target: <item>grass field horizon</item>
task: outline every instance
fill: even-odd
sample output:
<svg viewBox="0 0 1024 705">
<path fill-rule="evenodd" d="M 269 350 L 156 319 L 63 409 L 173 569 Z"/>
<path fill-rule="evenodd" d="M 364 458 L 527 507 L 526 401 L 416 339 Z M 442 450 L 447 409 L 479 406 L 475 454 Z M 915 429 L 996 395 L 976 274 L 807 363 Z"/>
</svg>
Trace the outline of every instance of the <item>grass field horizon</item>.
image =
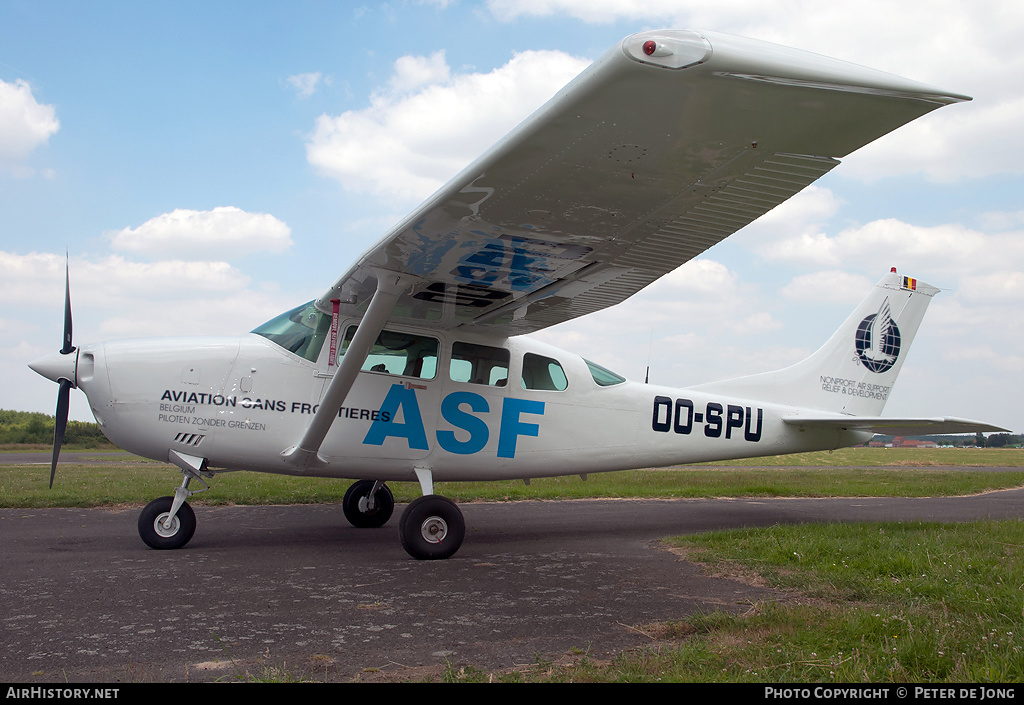
<svg viewBox="0 0 1024 705">
<path fill-rule="evenodd" d="M 522 480 L 467 482 L 438 482 L 436 491 L 458 501 L 510 501 L 535 499 L 632 498 L 891 496 L 953 496 L 1024 487 L 1024 449 L 927 449 L 848 448 L 838 450 L 680 466 L 588 474 L 533 478 L 528 484 Z M 145 504 L 155 497 L 171 494 L 180 481 L 180 471 L 172 465 L 141 458 L 122 451 L 66 448 L 52 489 L 48 489 L 49 450 L 28 446 L 2 451 L 38 453 L 40 459 L 30 464 L 0 464 L 0 507 L 94 507 Z M 250 472 L 216 472 L 208 490 L 189 499 L 195 505 L 330 503 L 340 502 L 352 481 Z M 421 494 L 418 482 L 388 482 L 398 502 L 410 502 Z M 98 454 L 99 460 L 76 462 L 76 453 Z"/>
</svg>

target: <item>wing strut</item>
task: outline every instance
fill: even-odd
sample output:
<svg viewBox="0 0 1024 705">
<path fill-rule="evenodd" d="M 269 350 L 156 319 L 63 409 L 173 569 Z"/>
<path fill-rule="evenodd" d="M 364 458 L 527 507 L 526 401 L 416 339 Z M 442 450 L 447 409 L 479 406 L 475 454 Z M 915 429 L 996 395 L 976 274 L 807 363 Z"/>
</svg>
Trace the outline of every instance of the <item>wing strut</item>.
<svg viewBox="0 0 1024 705">
<path fill-rule="evenodd" d="M 377 286 L 374 294 L 347 350 L 337 369 L 311 422 L 298 444 L 284 451 L 281 455 L 287 463 L 302 468 L 320 467 L 328 463 L 318 452 L 325 437 L 334 421 L 374 343 L 386 324 L 401 294 L 420 280 L 413 275 L 376 269 Z"/>
</svg>

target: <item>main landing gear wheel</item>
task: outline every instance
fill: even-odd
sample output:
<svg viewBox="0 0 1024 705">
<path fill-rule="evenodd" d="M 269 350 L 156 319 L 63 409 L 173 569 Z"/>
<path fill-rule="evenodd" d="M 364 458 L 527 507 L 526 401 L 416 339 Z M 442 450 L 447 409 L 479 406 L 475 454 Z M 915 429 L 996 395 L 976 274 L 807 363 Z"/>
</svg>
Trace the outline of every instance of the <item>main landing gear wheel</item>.
<svg viewBox="0 0 1024 705">
<path fill-rule="evenodd" d="M 346 518 L 354 526 L 358 528 L 377 528 L 383 526 L 390 518 L 394 509 L 394 499 L 392 493 L 388 487 L 381 483 L 374 494 L 373 489 L 376 483 L 370 480 L 363 480 L 355 483 L 347 490 L 343 500 L 343 510 Z"/>
<path fill-rule="evenodd" d="M 157 499 L 148 504 L 139 515 L 138 528 L 140 536 L 147 545 L 155 549 L 175 549 L 183 547 L 190 541 L 196 528 L 196 518 L 194 512 L 188 503 L 182 503 L 175 515 L 168 525 L 166 521 L 170 512 L 174 497 L 166 496 Z"/>
<path fill-rule="evenodd" d="M 419 560 L 445 559 L 455 554 L 461 545 L 465 534 L 465 523 L 461 512 L 454 502 L 442 496 L 436 495 L 425 495 L 411 502 L 402 515 L 399 528 L 402 546 L 411 556 Z"/>
</svg>

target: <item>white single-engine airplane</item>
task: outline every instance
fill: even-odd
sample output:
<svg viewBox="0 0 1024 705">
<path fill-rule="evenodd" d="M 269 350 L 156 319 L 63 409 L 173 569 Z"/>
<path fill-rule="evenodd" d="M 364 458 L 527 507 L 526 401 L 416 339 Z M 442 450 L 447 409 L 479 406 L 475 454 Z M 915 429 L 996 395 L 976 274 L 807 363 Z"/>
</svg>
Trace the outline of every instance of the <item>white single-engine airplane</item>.
<svg viewBox="0 0 1024 705">
<path fill-rule="evenodd" d="M 140 513 L 141 538 L 153 548 L 179 548 L 191 540 L 196 524 L 189 483 L 231 470 L 356 479 L 343 500 L 344 514 L 355 527 L 382 527 L 395 507 L 387 481 L 419 481 L 423 496 L 409 504 L 400 521 L 401 544 L 416 559 L 448 558 L 459 549 L 466 529 L 459 508 L 433 490 L 435 481 L 524 479 L 838 448 L 865 442 L 876 431 L 896 434 L 1000 431 L 994 426 L 953 418 L 893 419 L 879 417 L 929 301 L 939 289 L 891 271 L 820 350 L 804 361 L 781 371 L 683 390 L 634 383 L 596 364 L 522 335 L 619 303 L 783 202 L 835 167 L 839 158 L 939 106 L 970 99 L 870 69 L 775 45 L 709 32 L 666 30 L 635 34 L 622 41 L 372 247 L 320 298 L 285 313 L 241 337 L 171 338 L 72 345 L 70 295 L 66 288 L 64 346 L 30 367 L 60 385 L 50 486 L 53 480 L 72 388 L 82 389 L 105 436 L 130 453 L 175 464 L 185 476 L 173 496 L 156 499 Z"/>
</svg>

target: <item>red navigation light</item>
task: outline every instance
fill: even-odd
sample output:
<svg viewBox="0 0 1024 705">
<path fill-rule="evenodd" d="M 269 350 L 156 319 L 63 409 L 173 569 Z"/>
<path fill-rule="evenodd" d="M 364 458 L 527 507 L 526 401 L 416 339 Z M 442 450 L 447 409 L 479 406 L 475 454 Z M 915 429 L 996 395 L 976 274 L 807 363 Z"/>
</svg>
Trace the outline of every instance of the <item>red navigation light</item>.
<svg viewBox="0 0 1024 705">
<path fill-rule="evenodd" d="M 651 57 L 655 52 L 657 48 L 657 43 L 653 40 L 649 40 L 643 43 L 642 49 L 645 54 Z"/>
</svg>

